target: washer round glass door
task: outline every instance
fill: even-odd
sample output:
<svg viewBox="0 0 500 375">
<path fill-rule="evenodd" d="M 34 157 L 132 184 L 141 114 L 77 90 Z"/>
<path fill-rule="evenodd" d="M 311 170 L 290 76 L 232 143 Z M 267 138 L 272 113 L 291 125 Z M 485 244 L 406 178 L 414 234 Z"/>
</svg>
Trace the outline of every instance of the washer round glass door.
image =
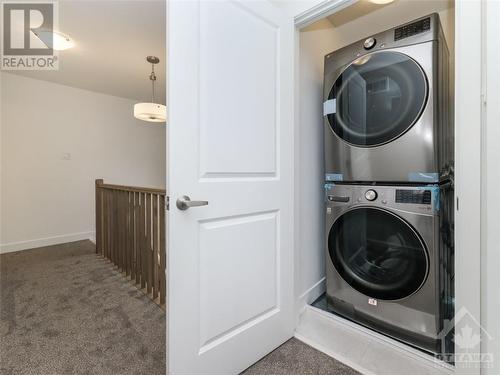
<svg viewBox="0 0 500 375">
<path fill-rule="evenodd" d="M 342 139 L 350 144 L 362 147 L 374 147 L 394 140 L 410 129 L 420 116 L 425 106 L 427 98 L 427 81 L 424 73 L 419 65 L 411 58 L 403 53 L 395 52 L 375 52 L 361 57 L 349 65 L 336 80 L 329 94 L 330 105 L 332 113 L 327 115 L 331 129 Z"/>
<path fill-rule="evenodd" d="M 397 300 L 410 296 L 420 288 L 426 279 L 428 271 L 428 260 L 426 248 L 419 236 L 405 220 L 385 210 L 374 208 L 363 207 L 348 211 L 337 219 L 329 232 L 328 245 L 330 257 L 337 271 L 348 284 L 358 291 L 367 296 L 383 300 Z"/>
</svg>

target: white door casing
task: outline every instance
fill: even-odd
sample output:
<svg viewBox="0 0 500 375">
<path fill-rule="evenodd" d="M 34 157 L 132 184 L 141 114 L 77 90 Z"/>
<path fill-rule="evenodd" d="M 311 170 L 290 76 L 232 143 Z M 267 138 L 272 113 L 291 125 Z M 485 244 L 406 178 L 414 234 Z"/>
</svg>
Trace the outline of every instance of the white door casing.
<svg viewBox="0 0 500 375">
<path fill-rule="evenodd" d="M 292 216 L 293 178 L 293 19 L 267 1 L 170 1 L 167 13 L 168 63 L 168 186 L 171 199 L 168 220 L 167 304 L 169 373 L 177 375 L 212 375 L 237 374 L 292 336 L 294 328 L 293 257 L 293 220 Z M 193 200 L 207 200 L 210 204 L 181 211 L 176 206 L 176 199 L 185 194 Z"/>
</svg>

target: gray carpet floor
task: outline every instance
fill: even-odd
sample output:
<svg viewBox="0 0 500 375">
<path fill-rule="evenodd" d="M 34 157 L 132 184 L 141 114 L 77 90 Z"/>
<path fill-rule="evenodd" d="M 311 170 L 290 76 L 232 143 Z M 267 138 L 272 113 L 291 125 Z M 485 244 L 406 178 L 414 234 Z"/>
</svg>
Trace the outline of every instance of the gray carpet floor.
<svg viewBox="0 0 500 375">
<path fill-rule="evenodd" d="M 166 374 L 165 345 L 165 312 L 131 284 L 106 261 L 94 254 L 94 245 L 88 241 L 79 241 L 71 243 L 0 255 L 0 375 L 7 375 L 119 375 Z M 244 372 L 243 375 L 357 375 L 356 371 L 295 339 L 291 339 Z"/>
<path fill-rule="evenodd" d="M 81 241 L 66 244 L 0 255 L 0 375 L 55 375 L 88 374 L 104 375 L 117 374 L 166 374 L 165 349 L 165 312 L 118 273 L 109 263 L 94 254 L 94 245 L 89 241 Z"/>
<path fill-rule="evenodd" d="M 241 375 L 360 375 L 358 372 L 336 360 L 296 339 L 291 339 L 242 373 Z"/>
</svg>

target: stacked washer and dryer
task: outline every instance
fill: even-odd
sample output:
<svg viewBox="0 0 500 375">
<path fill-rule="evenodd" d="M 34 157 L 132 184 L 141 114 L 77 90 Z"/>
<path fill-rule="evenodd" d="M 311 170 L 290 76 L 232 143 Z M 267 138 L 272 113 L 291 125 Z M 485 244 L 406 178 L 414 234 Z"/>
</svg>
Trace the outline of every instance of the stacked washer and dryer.
<svg viewBox="0 0 500 375">
<path fill-rule="evenodd" d="M 326 227 L 326 253 L 327 303 L 330 310 L 360 324 L 432 353 L 442 353 L 443 343 L 440 333 L 446 321 L 453 316 L 454 283 L 453 256 L 453 184 L 454 138 L 449 79 L 449 54 L 438 15 L 434 14 L 372 36 L 329 54 L 325 57 L 324 88 Z"/>
</svg>

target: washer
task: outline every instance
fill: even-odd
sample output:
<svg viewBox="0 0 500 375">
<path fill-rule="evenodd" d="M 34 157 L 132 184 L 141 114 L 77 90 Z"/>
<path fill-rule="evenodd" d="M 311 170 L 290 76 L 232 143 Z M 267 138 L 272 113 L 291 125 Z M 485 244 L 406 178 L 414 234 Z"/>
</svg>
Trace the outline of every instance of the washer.
<svg viewBox="0 0 500 375">
<path fill-rule="evenodd" d="M 433 14 L 412 22 L 366 38 L 325 56 L 324 85 L 324 120 L 326 181 L 370 182 L 368 181 L 434 183 L 447 180 L 453 172 L 453 125 L 450 110 L 450 95 L 448 73 L 449 54 L 440 23 L 438 14 Z"/>
<path fill-rule="evenodd" d="M 442 211 L 452 215 L 453 194 L 444 193 L 444 187 L 432 186 L 385 186 L 342 184 L 326 184 L 326 259 L 327 301 L 329 310 L 335 312 L 356 322 L 429 352 L 440 353 L 442 343 L 439 334 L 443 329 L 446 319 L 453 317 L 453 244 L 444 242 L 453 237 L 448 215 L 443 216 Z M 441 197 L 451 197 L 443 201 Z"/>
</svg>

